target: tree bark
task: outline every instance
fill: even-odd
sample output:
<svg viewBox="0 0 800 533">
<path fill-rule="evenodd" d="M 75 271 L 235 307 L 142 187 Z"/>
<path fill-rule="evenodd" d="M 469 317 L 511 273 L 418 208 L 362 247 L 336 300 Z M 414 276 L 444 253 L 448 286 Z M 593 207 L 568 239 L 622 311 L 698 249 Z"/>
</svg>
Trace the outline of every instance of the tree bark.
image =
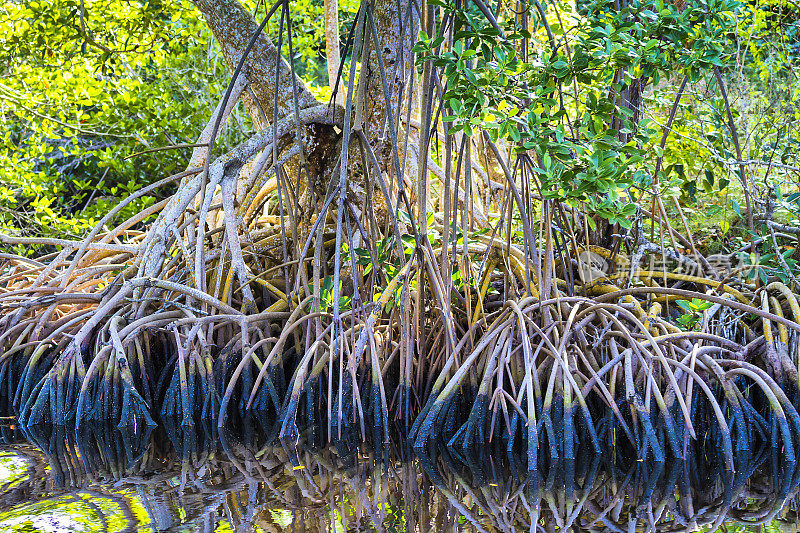
<svg viewBox="0 0 800 533">
<path fill-rule="evenodd" d="M 329 81 L 329 86 L 337 104 L 343 104 L 344 100 L 341 81 L 338 76 L 341 60 L 339 46 L 339 38 L 338 5 L 337 0 L 324 0 L 324 14 L 325 26 L 327 70 Z"/>
<path fill-rule="evenodd" d="M 364 92 L 363 128 L 369 139 L 381 138 L 388 146 L 382 146 L 376 151 L 379 161 L 386 162 L 386 152 L 391 148 L 386 129 L 387 110 L 390 110 L 396 127 L 413 66 L 412 48 L 416 39 L 418 20 L 409 0 L 378 0 L 371 3 L 379 43 L 374 43 L 371 34 L 369 56 L 358 84 L 365 83 Z M 292 111 L 292 78 L 290 68 L 270 39 L 262 33 L 245 62 L 244 72 L 261 109 L 270 117 L 274 108 L 274 99 L 277 94 L 278 119 L 285 117 Z M 203 14 L 210 29 L 221 46 L 227 64 L 233 71 L 258 24 L 237 0 L 192 0 Z M 310 92 L 301 79 L 294 76 L 298 89 L 298 105 L 300 109 L 320 104 Z M 248 110 L 256 125 L 266 126 L 250 95 L 245 95 L 250 100 Z M 381 64 L 386 77 L 388 97 L 384 94 Z M 275 71 L 280 63 L 280 71 L 276 84 Z M 364 26 L 365 33 L 372 33 L 368 24 Z"/>
<path fill-rule="evenodd" d="M 410 85 L 414 62 L 412 51 L 418 32 L 418 16 L 412 5 L 410 0 L 375 0 L 372 4 L 378 42 L 372 43 L 366 68 L 363 74 L 366 82 L 364 124 L 364 130 L 372 145 L 379 163 L 385 168 L 389 167 L 392 145 L 392 135 L 386 128 L 386 122 L 390 114 L 394 123 L 387 125 L 398 132 L 399 115 L 410 101 Z M 383 80 L 381 74 L 381 60 L 387 83 L 388 97 L 384 93 Z"/>
<path fill-rule="evenodd" d="M 353 96 L 344 104 L 355 106 L 351 128 L 363 130 L 372 148 L 382 172 L 391 174 L 393 141 L 402 144 L 403 137 L 398 134 L 399 115 L 410 98 L 408 89 L 414 65 L 411 51 L 417 36 L 418 18 L 409 0 L 373 0 L 361 6 L 371 10 L 374 27 L 365 19 L 361 43 L 369 43 L 368 54 L 361 68 Z M 268 36 L 262 33 L 245 60 L 243 71 L 248 81 L 248 88 L 242 95 L 249 114 L 258 129 L 264 129 L 272 119 L 277 99 L 277 119 L 281 120 L 294 112 L 293 79 L 289 66 Z M 204 15 L 208 25 L 220 45 L 229 68 L 233 71 L 257 28 L 257 23 L 237 0 L 193 0 L 196 6 Z M 333 128 L 318 128 L 310 134 L 315 138 L 305 144 L 307 162 L 315 174 L 310 185 L 317 193 L 318 205 L 324 197 L 330 175 L 336 163 L 332 148 L 341 138 L 341 134 L 333 134 Z M 350 175 L 348 195 L 352 198 L 363 197 L 363 187 L 370 186 L 377 192 L 377 184 L 366 185 L 358 174 L 365 173 L 356 162 L 359 151 L 354 149 L 350 151 L 348 167 L 354 170 Z M 301 109 L 320 105 L 299 77 L 293 76 L 297 89 L 297 106 Z M 326 161 L 321 166 L 311 152 L 320 152 Z M 374 196 L 380 205 L 382 194 Z M 292 181 L 297 174 L 296 170 L 290 173 Z"/>
<path fill-rule="evenodd" d="M 257 129 L 264 129 L 267 125 L 265 117 L 272 118 L 275 107 L 275 98 L 277 98 L 277 116 L 279 120 L 289 115 L 293 108 L 292 77 L 290 66 L 282 57 L 268 36 L 262 33 L 245 60 L 243 71 L 248 81 L 250 90 L 243 95 L 248 112 Z M 194 0 L 194 4 L 203 14 L 209 27 L 222 48 L 223 55 L 230 70 L 234 70 L 258 26 L 253 18 L 237 0 Z M 299 77 L 294 76 L 294 80 L 297 85 L 298 105 L 301 110 L 319 104 Z M 280 67 L 276 83 L 276 70 Z M 274 16 L 280 16 L 278 11 Z"/>
</svg>

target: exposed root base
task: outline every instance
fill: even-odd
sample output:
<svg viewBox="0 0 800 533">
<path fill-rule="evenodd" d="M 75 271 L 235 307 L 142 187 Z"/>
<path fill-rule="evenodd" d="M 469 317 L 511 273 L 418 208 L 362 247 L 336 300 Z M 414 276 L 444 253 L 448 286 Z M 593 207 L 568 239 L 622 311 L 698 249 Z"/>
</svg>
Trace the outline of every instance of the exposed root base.
<svg viewBox="0 0 800 533">
<path fill-rule="evenodd" d="M 485 326 L 468 330 L 451 349 L 434 342 L 426 358 L 412 350 L 412 357 L 398 357 L 400 345 L 391 341 L 391 329 L 382 328 L 368 340 L 369 328 L 345 313 L 338 335 L 329 317 L 319 326 L 320 336 L 314 337 L 314 323 L 299 305 L 291 317 L 233 329 L 220 318 L 219 336 L 227 342 L 188 347 L 174 328 L 139 333 L 115 356 L 110 356 L 120 340 L 118 325 L 107 325 L 109 342 L 94 353 L 55 354 L 54 349 L 20 351 L 0 359 L 0 414 L 17 417 L 23 428 L 52 424 L 78 428 L 91 423 L 110 423 L 121 429 L 134 429 L 179 420 L 181 429 L 207 424 L 222 426 L 257 423 L 268 436 L 294 443 L 302 433 L 309 442 L 325 443 L 355 432 L 372 443 L 389 442 L 389 427 L 398 422 L 417 451 L 444 446 L 453 456 L 464 458 L 490 450 L 498 456 L 525 456 L 527 469 L 536 470 L 555 461 L 569 461 L 588 451 L 596 456 L 611 449 L 621 460 L 661 462 L 718 454 L 731 471 L 735 456 L 768 444 L 789 464 L 794 464 L 800 441 L 800 395 L 795 381 L 770 371 L 770 348 L 762 336 L 746 345 L 708 333 L 676 331 L 654 315 L 639 318 L 632 306 L 600 303 L 590 298 L 566 297 L 544 301 L 533 298 L 507 302 L 492 312 L 488 300 Z M 440 323 L 434 323 L 426 338 L 443 338 Z M 404 378 L 407 374 L 423 377 L 436 371 L 437 381 Z M 243 333 L 265 340 L 241 343 Z M 450 352 L 447 359 L 431 355 Z"/>
</svg>

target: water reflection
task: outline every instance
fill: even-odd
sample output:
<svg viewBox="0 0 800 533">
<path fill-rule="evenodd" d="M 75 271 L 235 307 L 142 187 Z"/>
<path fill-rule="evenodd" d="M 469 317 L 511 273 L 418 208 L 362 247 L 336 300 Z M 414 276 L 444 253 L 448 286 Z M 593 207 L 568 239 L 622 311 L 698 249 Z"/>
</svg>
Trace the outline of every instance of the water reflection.
<svg viewBox="0 0 800 533">
<path fill-rule="evenodd" d="M 710 448 L 699 455 L 703 460 L 662 464 L 598 457 L 582 449 L 578 460 L 541 465 L 538 471 L 529 474 L 521 457 L 480 452 L 469 457 L 435 444 L 423 453 L 395 444 L 377 451 L 348 435 L 328 446 L 274 442 L 256 431 L 220 432 L 210 426 L 142 428 L 122 431 L 112 427 L 86 425 L 76 434 L 52 427 L 39 426 L 25 431 L 27 442 L 0 448 L 0 531 L 99 531 L 508 531 L 710 531 L 722 527 L 727 531 L 759 531 L 758 525 L 768 525 L 766 531 L 798 531 L 797 500 L 800 471 L 797 464 L 787 464 L 778 448 L 767 446 L 738 453 L 735 472 L 726 472 L 723 461 Z"/>
</svg>

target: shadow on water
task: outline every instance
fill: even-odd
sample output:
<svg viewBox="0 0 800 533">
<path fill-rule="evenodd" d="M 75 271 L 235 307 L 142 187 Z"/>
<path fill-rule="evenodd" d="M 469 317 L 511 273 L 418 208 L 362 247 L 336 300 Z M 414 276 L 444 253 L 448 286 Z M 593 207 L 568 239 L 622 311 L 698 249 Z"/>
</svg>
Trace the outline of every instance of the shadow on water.
<svg viewBox="0 0 800 533">
<path fill-rule="evenodd" d="M 0 447 L 0 530 L 5 531 L 468 531 L 531 531 L 532 521 L 539 531 L 711 531 L 724 526 L 726 531 L 757 531 L 759 525 L 769 525 L 769 531 L 798 531 L 797 502 L 800 467 L 787 461 L 777 447 L 764 446 L 736 454 L 733 472 L 726 470 L 722 454 L 709 446 L 685 461 L 657 462 L 625 459 L 625 454 L 596 456 L 589 448 L 579 450 L 574 461 L 554 461 L 529 473 L 524 458 L 483 449 L 466 454 L 436 442 L 423 451 L 395 443 L 378 450 L 361 442 L 359 436 L 346 434 L 330 445 L 321 446 L 318 436 L 308 435 L 298 443 L 280 443 L 245 423 L 243 430 L 218 432 L 215 427 L 200 424 L 190 427 L 168 424 L 154 428 L 146 426 L 124 430 L 102 425 L 84 425 L 77 434 L 61 427 L 41 426 L 24 429 L 20 443 Z"/>
</svg>

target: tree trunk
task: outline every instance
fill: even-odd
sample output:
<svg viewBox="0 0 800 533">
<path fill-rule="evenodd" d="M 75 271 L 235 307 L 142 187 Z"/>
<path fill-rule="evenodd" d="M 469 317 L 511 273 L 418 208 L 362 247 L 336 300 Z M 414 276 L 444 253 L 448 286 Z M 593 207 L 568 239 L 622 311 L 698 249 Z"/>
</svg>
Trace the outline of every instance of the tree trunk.
<svg viewBox="0 0 800 533">
<path fill-rule="evenodd" d="M 324 10 L 326 45 L 326 50 L 327 70 L 329 81 L 329 88 L 334 96 L 336 104 L 343 104 L 344 100 L 342 89 L 341 79 L 339 79 L 339 71 L 341 64 L 341 60 L 339 46 L 339 31 L 338 4 L 336 0 L 324 0 Z"/>
<path fill-rule="evenodd" d="M 382 173 L 391 174 L 393 141 L 399 137 L 399 115 L 408 96 L 413 66 L 412 48 L 417 34 L 417 19 L 409 0 L 380 0 L 361 6 L 371 9 L 375 26 L 373 30 L 369 17 L 365 17 L 361 39 L 360 54 L 363 58 L 365 42 L 367 54 L 350 98 L 344 97 L 345 106 L 354 106 L 351 128 L 363 130 L 372 148 Z M 242 96 L 249 114 L 258 130 L 263 130 L 274 117 L 279 121 L 294 113 L 293 80 L 296 85 L 298 111 L 322 104 L 314 98 L 300 78 L 292 75 L 289 64 L 282 58 L 270 38 L 262 32 L 246 59 L 243 70 L 248 86 Z M 233 72 L 257 27 L 257 23 L 237 0 L 193 0 L 221 46 L 227 65 Z M 307 170 L 318 208 L 322 204 L 337 161 L 335 149 L 342 134 L 333 134 L 333 128 L 325 127 L 309 132 L 312 138 L 304 140 L 304 157 L 300 160 L 308 163 L 302 170 L 296 160 L 288 173 L 292 187 L 297 184 L 293 179 Z M 382 196 L 375 182 L 368 184 L 363 182 L 364 171 L 356 162 L 359 150 L 351 149 L 348 166 L 349 172 L 348 195 L 355 205 L 361 205 L 366 187 L 372 187 L 378 204 L 377 211 L 383 212 Z M 379 49 L 375 45 L 374 33 L 378 36 Z M 303 190 L 297 190 L 298 196 L 303 196 Z"/>
<path fill-rule="evenodd" d="M 274 99 L 277 94 L 277 118 L 282 119 L 292 111 L 292 79 L 290 66 L 281 56 L 269 37 L 262 32 L 245 61 L 243 72 L 247 79 L 250 89 L 243 97 L 250 115 L 257 129 L 264 129 L 267 124 L 266 120 L 273 115 L 275 103 Z M 237 0 L 194 0 L 195 5 L 203 14 L 209 27 L 222 48 L 223 55 L 229 68 L 233 72 L 248 44 L 257 29 L 257 23 Z M 302 109 L 320 104 L 309 91 L 301 79 L 295 76 L 294 80 L 297 85 L 298 107 Z M 276 71 L 280 67 L 276 84 Z"/>
<path fill-rule="evenodd" d="M 377 0 L 372 8 L 380 49 L 379 56 L 368 23 L 364 28 L 365 37 L 369 42 L 368 61 L 361 73 L 358 90 L 364 94 L 353 94 L 351 105 L 363 96 L 363 128 L 369 140 L 380 139 L 375 142 L 376 155 L 380 163 L 387 164 L 391 147 L 391 136 L 386 128 L 389 111 L 396 127 L 413 66 L 413 56 L 411 52 L 416 36 L 418 24 L 409 0 Z M 277 94 L 277 119 L 283 119 L 292 111 L 292 78 L 289 64 L 281 57 L 272 41 L 262 32 L 246 59 L 243 71 L 248 81 L 250 90 L 243 95 L 250 115 L 259 130 L 267 126 L 259 107 L 268 118 L 273 115 L 274 99 Z M 194 0 L 195 5 L 203 13 L 209 27 L 220 44 L 227 64 L 233 72 L 258 24 L 237 0 Z M 298 97 L 298 109 L 320 105 L 299 77 L 294 76 Z M 386 77 L 388 95 L 384 94 L 380 60 Z M 279 64 L 280 68 L 277 83 L 274 78 Z"/>
<path fill-rule="evenodd" d="M 410 100 L 411 80 L 414 59 L 411 51 L 418 32 L 418 18 L 409 0 L 377 0 L 374 4 L 374 19 L 379 42 L 371 44 L 366 71 L 365 118 L 364 130 L 374 149 L 379 162 L 387 167 L 391 156 L 392 134 L 386 128 L 386 122 L 390 117 L 395 123 L 387 125 L 397 131 L 401 112 Z M 381 58 L 386 77 L 388 94 L 384 94 L 383 82 L 379 62 Z"/>
</svg>

